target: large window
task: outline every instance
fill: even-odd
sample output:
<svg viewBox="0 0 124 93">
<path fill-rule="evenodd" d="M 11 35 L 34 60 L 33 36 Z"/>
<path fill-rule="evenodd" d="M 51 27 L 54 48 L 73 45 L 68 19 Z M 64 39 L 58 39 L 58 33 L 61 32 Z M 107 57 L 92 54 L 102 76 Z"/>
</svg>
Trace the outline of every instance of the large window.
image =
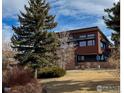
<svg viewBox="0 0 124 93">
<path fill-rule="evenodd" d="M 96 61 L 96 55 L 77 55 L 77 61 L 80 62 L 92 62 Z"/>
<path fill-rule="evenodd" d="M 100 44 L 101 48 L 105 49 L 104 48 L 106 47 L 105 42 L 104 44 L 101 40 Z"/>
<path fill-rule="evenodd" d="M 84 61 L 85 59 L 85 57 L 81 55 L 79 55 L 78 57 L 77 55 L 78 61 Z"/>
<path fill-rule="evenodd" d="M 80 38 L 86 38 L 86 34 L 82 34 L 81 36 L 80 34 Z"/>
<path fill-rule="evenodd" d="M 86 46 L 86 41 L 80 41 L 79 44 L 79 46 Z"/>
<path fill-rule="evenodd" d="M 101 49 L 102 48 L 104 48 L 104 46 L 102 42 L 100 42 Z"/>
<path fill-rule="evenodd" d="M 95 46 L 95 40 L 88 40 L 87 43 L 88 46 Z"/>
<path fill-rule="evenodd" d="M 106 58 L 103 54 L 101 55 L 96 56 L 97 61 L 105 61 L 106 59 Z"/>
<path fill-rule="evenodd" d="M 95 37 L 95 34 L 88 34 L 87 37 Z"/>
<path fill-rule="evenodd" d="M 88 40 L 86 41 L 80 41 L 79 44 L 80 47 L 85 46 L 95 46 L 95 40 Z"/>
</svg>

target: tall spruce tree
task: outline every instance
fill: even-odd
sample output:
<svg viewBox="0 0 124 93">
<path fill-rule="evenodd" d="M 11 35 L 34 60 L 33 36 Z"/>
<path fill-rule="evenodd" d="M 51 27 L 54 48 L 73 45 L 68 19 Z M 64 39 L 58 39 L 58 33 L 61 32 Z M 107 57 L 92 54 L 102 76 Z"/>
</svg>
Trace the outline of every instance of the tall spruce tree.
<svg viewBox="0 0 124 93">
<path fill-rule="evenodd" d="M 54 16 L 49 13 L 50 7 L 48 3 L 44 0 L 29 0 L 29 6 L 27 6 L 25 5 L 24 7 L 26 11 L 25 12 L 21 12 L 20 10 L 20 14 L 18 17 L 20 24 L 18 27 L 12 26 L 14 33 L 11 39 L 12 44 L 12 48 L 17 52 L 15 56 L 15 60 L 16 59 L 19 61 L 20 65 L 27 66 L 29 66 L 33 68 L 35 73 L 35 78 L 37 78 L 37 69 L 40 67 L 46 66 L 47 65 L 52 64 L 54 63 L 50 62 L 52 57 L 55 55 L 55 51 L 58 46 L 58 42 L 59 42 L 55 33 L 51 31 L 50 30 L 56 27 L 57 23 L 55 22 L 54 21 L 55 16 Z"/>
<path fill-rule="evenodd" d="M 103 18 L 108 28 L 112 29 L 112 30 L 116 32 L 112 33 L 112 40 L 116 43 L 114 44 L 118 47 L 120 44 L 120 2 L 119 2 L 116 4 L 114 3 L 112 8 L 105 9 L 105 11 L 107 14 L 108 15 L 103 17 Z"/>
</svg>

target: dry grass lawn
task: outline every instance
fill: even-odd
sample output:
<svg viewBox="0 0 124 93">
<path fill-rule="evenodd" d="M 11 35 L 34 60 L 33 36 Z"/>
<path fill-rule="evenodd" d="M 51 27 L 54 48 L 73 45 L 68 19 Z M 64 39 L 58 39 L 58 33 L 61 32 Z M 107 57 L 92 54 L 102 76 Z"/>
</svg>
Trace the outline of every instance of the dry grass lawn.
<svg viewBox="0 0 124 93">
<path fill-rule="evenodd" d="M 40 82 L 46 86 L 48 91 L 48 93 L 119 93 L 118 91 L 119 81 L 112 73 L 114 70 L 70 70 L 72 71 L 67 71 L 66 75 L 65 76 L 60 78 L 46 79 L 40 80 Z M 98 85 L 103 86 L 104 89 L 100 92 L 101 91 L 97 91 L 97 87 L 100 86 Z M 114 86 L 114 90 L 113 88 Z"/>
</svg>

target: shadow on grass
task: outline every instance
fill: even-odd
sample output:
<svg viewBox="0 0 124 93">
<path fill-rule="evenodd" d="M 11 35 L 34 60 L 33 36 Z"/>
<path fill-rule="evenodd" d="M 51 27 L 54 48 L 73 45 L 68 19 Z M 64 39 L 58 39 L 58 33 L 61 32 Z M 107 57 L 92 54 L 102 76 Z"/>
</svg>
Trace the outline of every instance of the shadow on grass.
<svg viewBox="0 0 124 93">
<path fill-rule="evenodd" d="M 76 93 L 73 91 L 84 91 L 82 90 L 91 91 L 96 91 L 96 87 L 99 85 L 106 86 L 112 86 L 110 85 L 115 86 L 119 86 L 119 81 L 113 81 L 109 80 L 105 81 L 85 81 L 87 82 L 79 81 L 74 81 L 69 80 L 65 81 L 53 81 L 46 83 L 45 84 L 47 88 L 48 92 L 49 93 L 63 93 L 68 92 L 72 93 L 70 92 Z"/>
</svg>

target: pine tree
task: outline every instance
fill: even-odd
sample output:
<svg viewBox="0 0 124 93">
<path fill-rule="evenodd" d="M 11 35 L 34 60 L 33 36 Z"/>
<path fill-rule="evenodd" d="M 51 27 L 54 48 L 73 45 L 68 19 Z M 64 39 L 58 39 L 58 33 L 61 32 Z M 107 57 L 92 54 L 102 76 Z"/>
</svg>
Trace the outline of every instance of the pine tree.
<svg viewBox="0 0 124 93">
<path fill-rule="evenodd" d="M 55 16 L 51 15 L 50 14 L 49 12 L 50 8 L 49 3 L 48 3 L 44 0 L 29 0 L 29 6 L 27 6 L 25 5 L 24 7 L 26 11 L 27 12 L 21 12 L 20 10 L 20 14 L 18 17 L 20 24 L 18 27 L 12 26 L 14 33 L 11 39 L 12 44 L 12 48 L 17 52 L 14 58 L 18 60 L 20 65 L 27 66 L 29 66 L 33 68 L 35 73 L 35 78 L 37 78 L 37 69 L 40 67 L 42 67 L 53 63 L 49 61 L 52 59 L 50 58 L 54 55 L 53 53 L 56 49 L 58 46 L 58 40 L 56 34 L 53 32 L 49 30 L 51 30 L 56 27 L 57 23 L 55 21 L 54 23 Z"/>
<path fill-rule="evenodd" d="M 116 48 L 114 49 L 112 49 L 111 54 L 108 60 L 108 62 L 112 65 L 116 67 L 115 71 L 114 72 L 114 76 L 115 74 L 118 79 L 120 76 L 119 77 L 120 73 L 120 48 L 119 50 L 120 46 L 120 2 L 119 2 L 116 4 L 114 3 L 112 8 L 106 9 L 105 10 L 106 14 L 107 12 L 107 17 L 104 16 L 103 18 L 108 28 L 112 29 L 114 32 L 112 34 L 112 38 L 111 38 L 114 42 Z"/>
<path fill-rule="evenodd" d="M 112 39 L 115 43 L 116 46 L 119 46 L 120 44 L 120 2 L 119 2 L 116 4 L 114 3 L 112 8 L 105 9 L 105 11 L 107 14 L 108 15 L 103 17 L 103 18 L 108 28 L 112 29 L 112 30 L 116 32 L 112 33 Z"/>
</svg>

